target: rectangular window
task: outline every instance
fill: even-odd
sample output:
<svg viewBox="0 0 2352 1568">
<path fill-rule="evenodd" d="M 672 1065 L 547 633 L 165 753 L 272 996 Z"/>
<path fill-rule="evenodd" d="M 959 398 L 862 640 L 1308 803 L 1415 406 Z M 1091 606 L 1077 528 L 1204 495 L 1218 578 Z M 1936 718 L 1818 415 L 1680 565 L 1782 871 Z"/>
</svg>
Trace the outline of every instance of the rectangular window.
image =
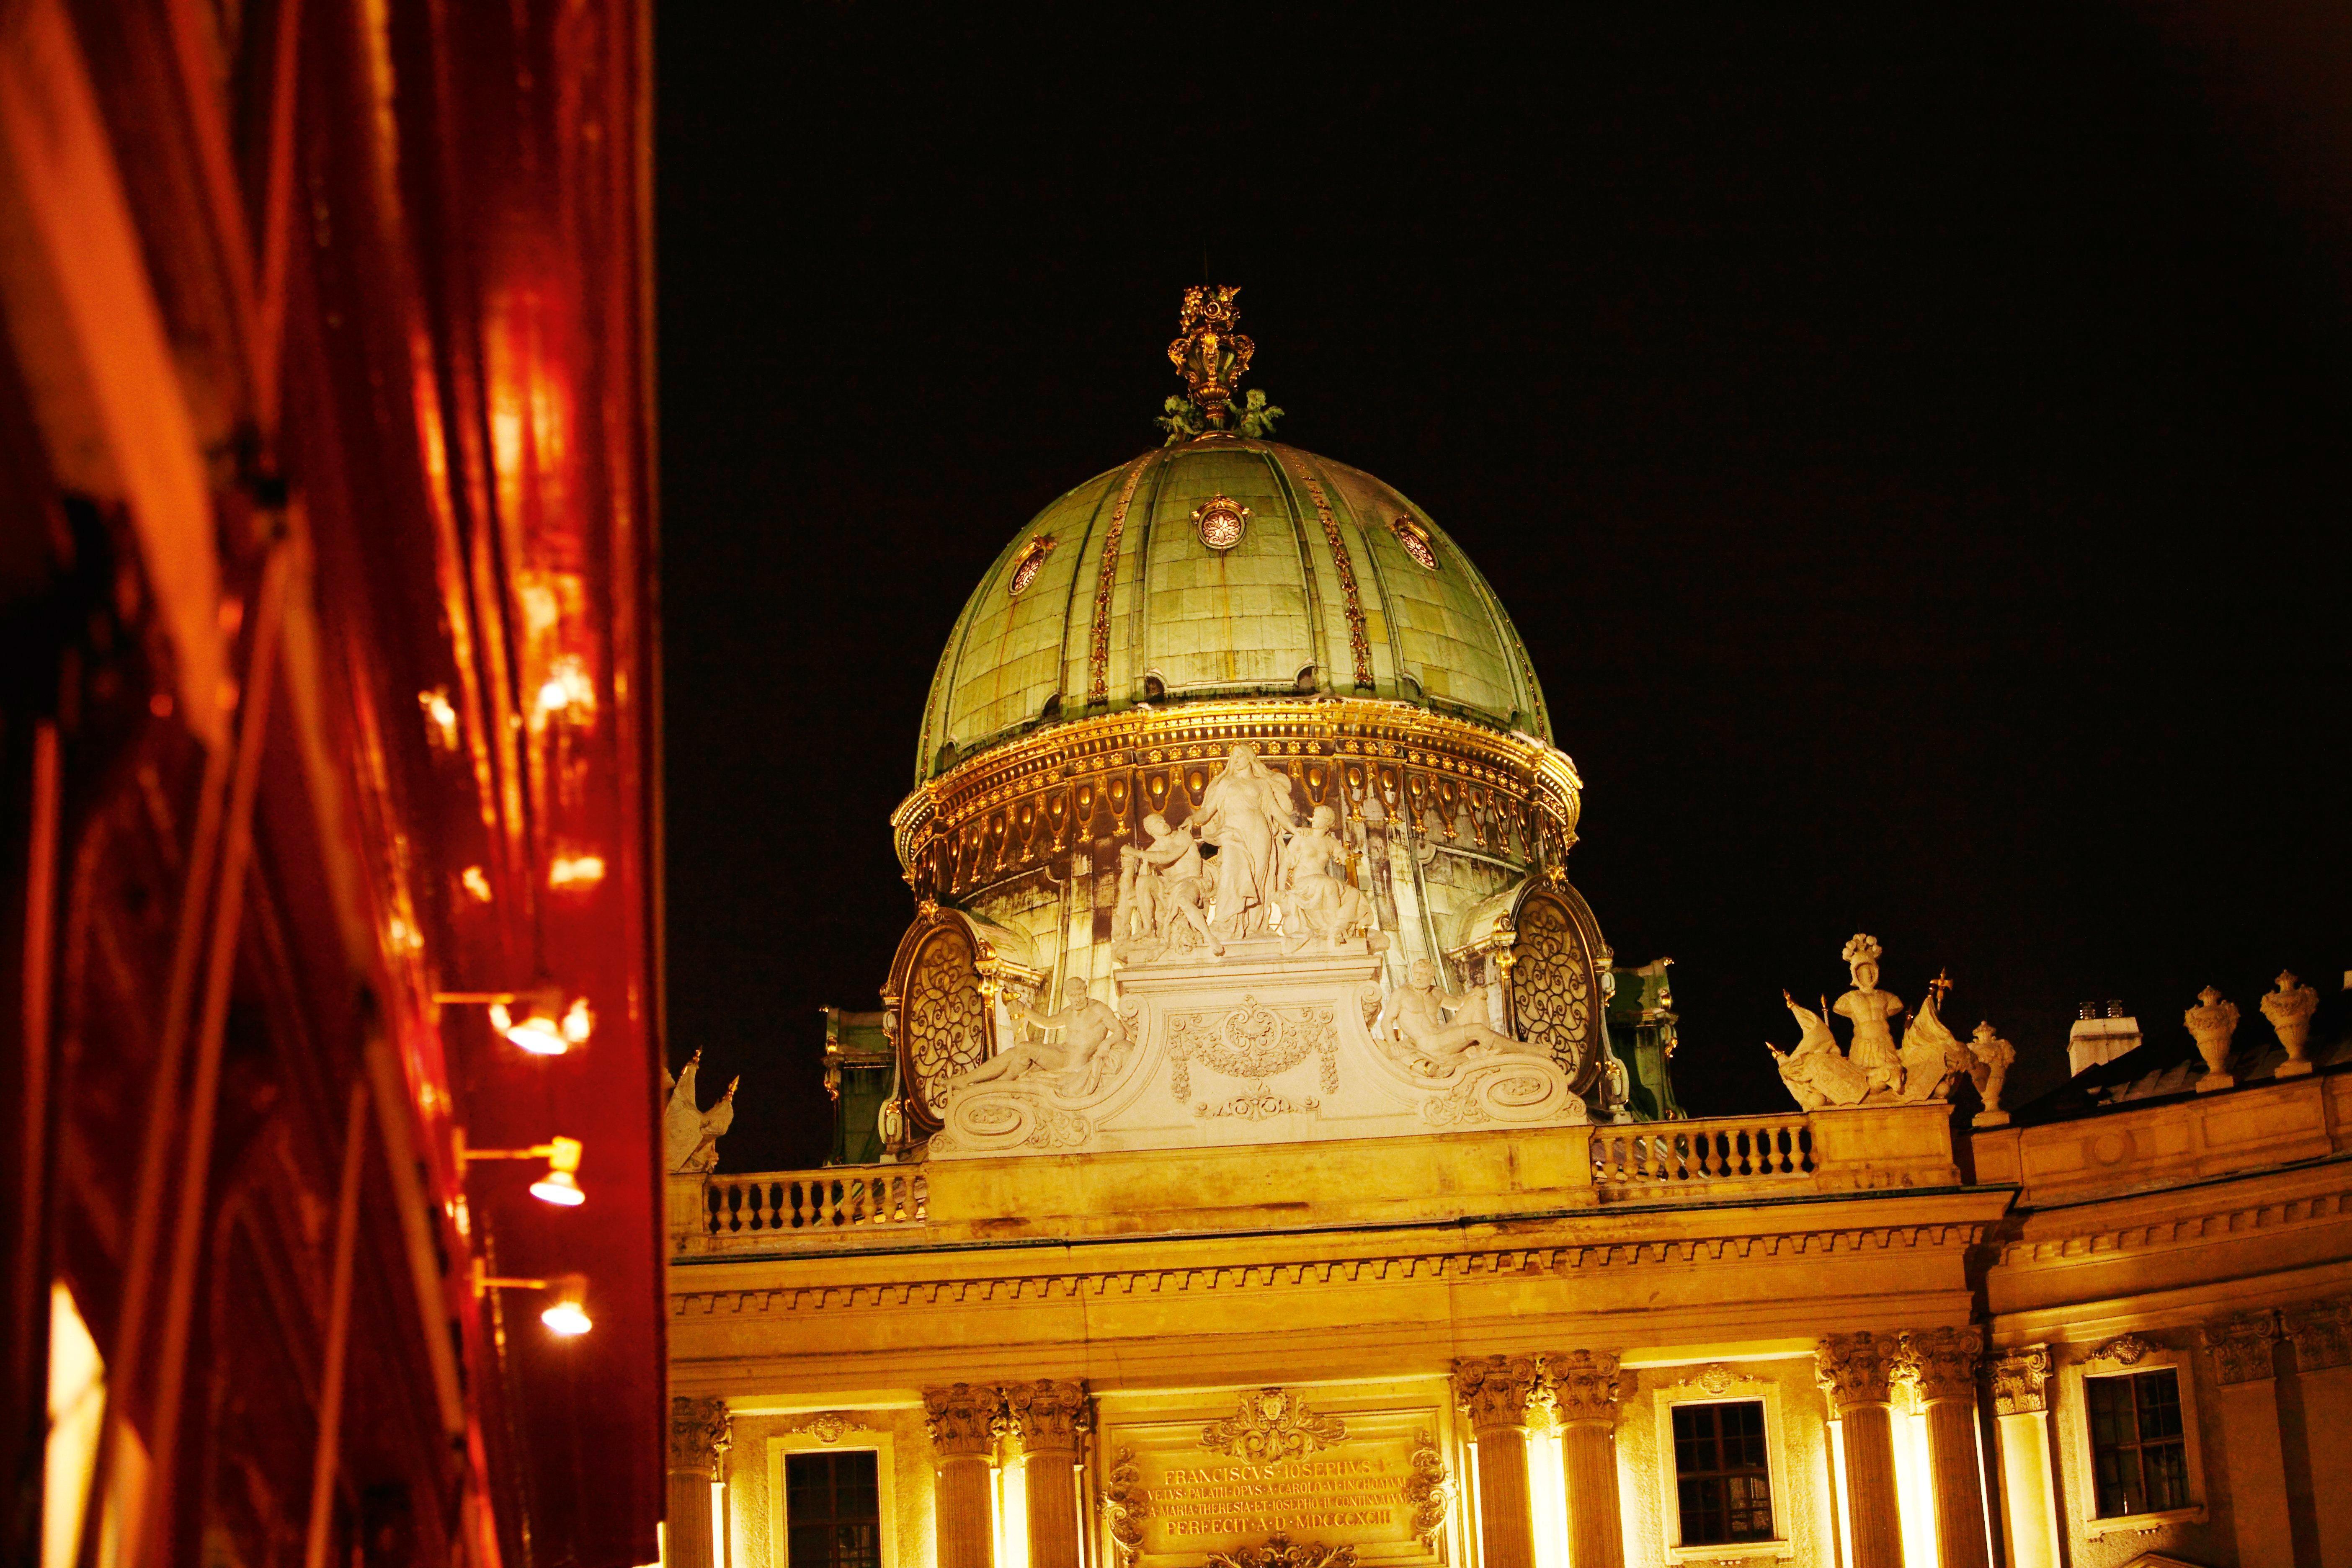
<svg viewBox="0 0 2352 1568">
<path fill-rule="evenodd" d="M 799 1453 L 784 1456 L 788 1568 L 881 1568 L 877 1453 L 868 1450 L 831 1453 Z"/>
<path fill-rule="evenodd" d="M 1700 1545 L 1775 1539 L 1762 1401 L 1674 1405 L 1672 1419 L 1682 1545 Z"/>
<path fill-rule="evenodd" d="M 2132 1374 L 2084 1379 L 2093 1453 L 2096 1512 L 2101 1519 L 2189 1507 L 2185 1440 L 2177 1372 L 2169 1368 Z"/>
</svg>

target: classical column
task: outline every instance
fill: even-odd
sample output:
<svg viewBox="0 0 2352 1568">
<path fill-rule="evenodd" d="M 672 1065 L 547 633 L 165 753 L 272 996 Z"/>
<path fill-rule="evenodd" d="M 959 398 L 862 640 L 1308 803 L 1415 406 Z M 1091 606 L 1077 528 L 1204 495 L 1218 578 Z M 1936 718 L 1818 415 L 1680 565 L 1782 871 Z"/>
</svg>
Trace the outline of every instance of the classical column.
<svg viewBox="0 0 2352 1568">
<path fill-rule="evenodd" d="M 1540 1379 L 1537 1359 L 1528 1355 L 1496 1355 L 1456 1360 L 1454 1370 L 1455 1397 L 1468 1415 L 1475 1438 L 1483 1568 L 1534 1568 L 1533 1524 L 1528 1483 L 1527 1444 L 1528 1405 Z"/>
<path fill-rule="evenodd" d="M 2283 1315 L 2284 1331 L 2294 1346 L 2304 1417 L 2308 1468 L 2313 1488 L 2313 1519 L 2321 1563 L 2326 1568 L 2352 1566 L 2352 1301 L 2339 1299 L 2288 1308 Z"/>
<path fill-rule="evenodd" d="M 1008 1413 L 1021 1437 L 1025 1457 L 1028 1542 L 1031 1568 L 1080 1568 L 1081 1550 L 1076 1480 L 1081 1435 L 1090 1427 L 1091 1418 L 1085 1383 L 1041 1379 L 1032 1383 L 1009 1384 L 1004 1391 Z"/>
<path fill-rule="evenodd" d="M 1577 1568 L 1624 1568 L 1615 1436 L 1622 1389 L 1618 1357 L 1613 1353 L 1580 1351 L 1550 1358 L 1549 1365 L 1563 1427 L 1562 1450 L 1569 1519 L 1570 1560 Z"/>
<path fill-rule="evenodd" d="M 1979 1328 L 1945 1328 L 1905 1332 L 1901 1337 L 1902 1362 L 1914 1379 L 1924 1409 L 1931 1470 L 1939 1568 L 1990 1568 L 1989 1545 L 1978 1455 L 1977 1428 L 1977 1371 L 1984 1345 Z"/>
<path fill-rule="evenodd" d="M 2218 1382 L 2231 1510 L 2241 1563 L 2289 1563 L 2294 1561 L 2273 1363 L 2273 1347 L 2279 1336 L 2274 1313 L 2266 1310 L 2235 1315 L 2201 1326 L 2200 1342 L 2213 1357 Z"/>
<path fill-rule="evenodd" d="M 1890 1384 L 1898 1346 L 1892 1336 L 1860 1332 L 1823 1336 L 1816 1352 L 1816 1374 L 1842 1426 L 1848 1516 L 1852 1532 L 1852 1568 L 1904 1568 L 1896 1476 L 1892 1436 Z"/>
<path fill-rule="evenodd" d="M 665 1527 L 666 1560 L 670 1568 L 713 1568 L 716 1554 L 712 1529 L 711 1486 L 722 1479 L 723 1456 L 730 1445 L 730 1414 L 724 1399 L 673 1397 L 669 1426 L 667 1505 Z"/>
<path fill-rule="evenodd" d="M 990 1461 L 1003 1400 L 997 1386 L 961 1384 L 922 1390 L 927 1431 L 932 1446 L 936 1477 L 936 1568 L 992 1568 L 992 1512 L 991 1504 Z"/>
<path fill-rule="evenodd" d="M 2053 1365 L 2047 1346 L 2030 1346 L 2003 1356 L 1992 1364 L 1991 1373 L 2011 1568 L 2061 1568 L 2060 1542 L 2047 1387 Z"/>
</svg>

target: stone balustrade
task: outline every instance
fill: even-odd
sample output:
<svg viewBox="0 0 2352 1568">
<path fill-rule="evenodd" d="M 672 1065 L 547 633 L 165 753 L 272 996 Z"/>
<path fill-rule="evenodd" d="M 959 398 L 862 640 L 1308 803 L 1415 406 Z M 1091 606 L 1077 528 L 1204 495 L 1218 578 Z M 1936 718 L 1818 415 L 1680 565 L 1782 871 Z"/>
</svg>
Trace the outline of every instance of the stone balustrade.
<svg viewBox="0 0 2352 1568">
<path fill-rule="evenodd" d="M 1650 1123 L 1465 1131 L 1437 1140 L 1367 1139 L 1320 1146 L 1312 1159 L 1269 1159 L 1265 1147 L 1244 1143 L 1172 1150 L 1022 1154 L 1001 1158 L 670 1179 L 669 1220 L 674 1257 L 711 1258 L 1049 1237 L 1171 1234 L 1205 1229 L 1447 1220 L 1468 1203 L 1490 1216 L 1562 1215 L 1621 1205 L 1730 1205 L 1758 1197 L 1958 1185 L 1947 1107 L 1937 1104 L 1857 1108 L 1811 1113 Z M 1397 1181 L 1402 1160 L 1412 1179 Z"/>
<path fill-rule="evenodd" d="M 1687 1189 L 1729 1183 L 1803 1183 L 1815 1170 L 1810 1119 L 1802 1113 L 1794 1115 L 1599 1126 L 1590 1129 L 1595 1184 L 1608 1195 L 1670 1196 L 1655 1189 Z"/>
<path fill-rule="evenodd" d="M 762 1250 L 827 1246 L 846 1233 L 920 1230 L 928 1218 L 929 1180 L 920 1166 L 834 1167 L 808 1172 L 671 1177 L 669 1213 L 674 1251 L 678 1254 Z"/>
</svg>

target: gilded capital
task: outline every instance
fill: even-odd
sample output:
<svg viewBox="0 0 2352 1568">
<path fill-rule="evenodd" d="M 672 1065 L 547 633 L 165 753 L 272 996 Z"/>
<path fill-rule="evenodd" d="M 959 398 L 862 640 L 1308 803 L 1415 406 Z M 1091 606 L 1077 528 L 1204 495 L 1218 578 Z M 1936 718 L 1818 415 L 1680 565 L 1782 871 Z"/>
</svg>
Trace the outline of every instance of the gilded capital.
<svg viewBox="0 0 2352 1568">
<path fill-rule="evenodd" d="M 2298 1372 L 2306 1373 L 2352 1363 L 2352 1300 L 2336 1299 L 2306 1303 L 2285 1309 L 2281 1316 L 2284 1333 L 2294 1345 Z"/>
<path fill-rule="evenodd" d="M 1899 1344 L 1894 1336 L 1863 1331 L 1822 1336 L 1816 1349 L 1816 1379 L 1829 1397 L 1834 1411 L 1841 1416 L 1850 1408 L 1890 1404 L 1890 1382 L 1898 1365 Z"/>
<path fill-rule="evenodd" d="M 1615 1423 L 1622 1387 L 1618 1357 L 1614 1352 L 1580 1351 L 1549 1356 L 1547 1363 L 1559 1418 L 1565 1422 L 1599 1421 Z"/>
<path fill-rule="evenodd" d="M 1977 1371 L 1984 1349 L 1982 1331 L 1972 1326 L 1906 1331 L 1900 1335 L 1899 1363 L 1903 1371 L 1914 1380 L 1923 1405 L 1950 1400 L 1974 1401 L 1977 1384 Z"/>
<path fill-rule="evenodd" d="M 961 1383 L 922 1390 L 926 1429 L 938 1458 L 987 1455 L 992 1447 L 1003 1406 L 1002 1392 L 997 1386 Z"/>
<path fill-rule="evenodd" d="M 1007 1384 L 1003 1391 L 1010 1421 L 1027 1453 L 1055 1452 L 1076 1453 L 1081 1434 L 1091 1428 L 1091 1411 L 1084 1381 L 1039 1379 L 1034 1382 Z"/>
<path fill-rule="evenodd" d="M 730 1417 L 725 1399 L 678 1396 L 671 1400 L 668 1443 L 669 1469 L 675 1473 L 694 1473 L 713 1480 L 720 1479 L 723 1457 L 731 1441 Z"/>
<path fill-rule="evenodd" d="M 2003 1355 L 1991 1364 L 1991 1388 L 1997 1415 L 2045 1413 L 2048 1409 L 2047 1382 L 2053 1365 L 2048 1346 L 2032 1346 Z"/>
<path fill-rule="evenodd" d="M 1541 1365 L 1533 1355 L 1494 1355 L 1456 1359 L 1454 1378 L 1456 1401 L 1470 1417 L 1475 1431 L 1527 1427 L 1529 1404 L 1541 1381 Z"/>
<path fill-rule="evenodd" d="M 2268 1310 L 2238 1314 L 2203 1325 L 2200 1330 L 2200 1342 L 2214 1359 L 2218 1382 L 2229 1385 L 2269 1379 L 2274 1375 L 2273 1348 L 2280 1336 L 2275 1313 Z"/>
</svg>

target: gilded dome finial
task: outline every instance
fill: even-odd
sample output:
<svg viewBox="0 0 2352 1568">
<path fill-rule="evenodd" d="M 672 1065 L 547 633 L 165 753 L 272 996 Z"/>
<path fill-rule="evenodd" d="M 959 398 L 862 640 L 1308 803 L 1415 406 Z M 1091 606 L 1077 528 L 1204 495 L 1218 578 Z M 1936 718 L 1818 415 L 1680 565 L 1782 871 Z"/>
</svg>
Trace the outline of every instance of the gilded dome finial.
<svg viewBox="0 0 2352 1568">
<path fill-rule="evenodd" d="M 1240 435 L 1254 437 L 1270 436 L 1274 422 L 1284 411 L 1268 404 L 1262 390 L 1250 392 L 1243 402 L 1237 422 L 1232 405 L 1237 384 L 1247 370 L 1255 349 L 1252 339 L 1237 331 L 1239 286 L 1201 284 L 1186 288 L 1180 314 L 1180 336 L 1169 345 L 1168 358 L 1188 383 L 1190 397 L 1169 396 L 1158 423 L 1168 431 L 1171 446 L 1212 432 L 1228 432 L 1237 425 Z"/>
</svg>

